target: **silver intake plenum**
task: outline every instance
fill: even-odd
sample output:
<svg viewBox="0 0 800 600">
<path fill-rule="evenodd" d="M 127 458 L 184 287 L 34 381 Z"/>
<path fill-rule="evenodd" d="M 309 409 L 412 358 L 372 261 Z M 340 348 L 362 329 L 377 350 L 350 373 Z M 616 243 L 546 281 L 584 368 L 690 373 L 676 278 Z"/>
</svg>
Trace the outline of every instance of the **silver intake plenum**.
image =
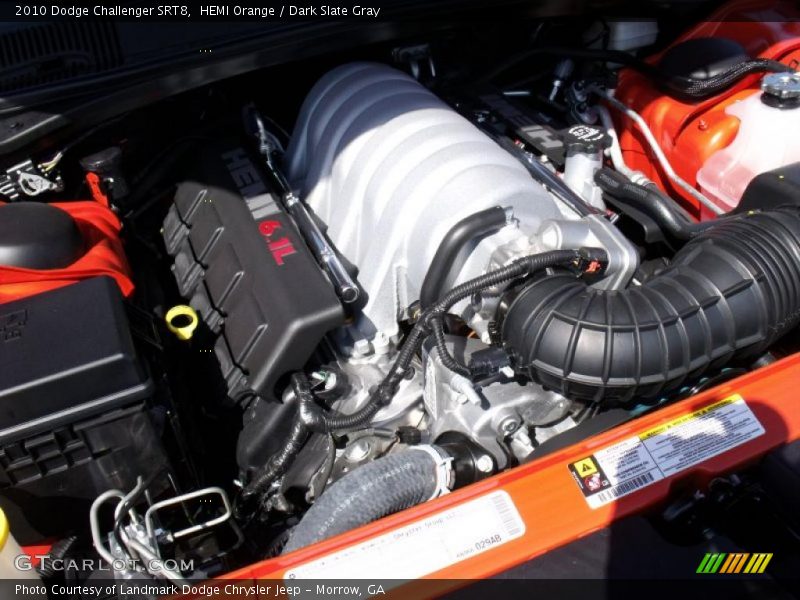
<svg viewBox="0 0 800 600">
<path fill-rule="evenodd" d="M 462 218 L 496 205 L 513 209 L 514 222 L 476 244 L 455 283 L 484 273 L 498 248 L 532 237 L 544 220 L 564 218 L 564 212 L 547 191 L 535 181 L 516 159 L 410 76 L 384 65 L 354 62 L 331 71 L 316 84 L 304 102 L 284 163 L 291 183 L 325 225 L 328 236 L 345 258 L 358 268 L 358 280 L 369 299 L 356 326 L 367 340 L 379 333 L 390 338 L 398 333 L 398 319 L 409 305 L 418 299 L 421 285 L 438 246 L 448 230 Z"/>
</svg>

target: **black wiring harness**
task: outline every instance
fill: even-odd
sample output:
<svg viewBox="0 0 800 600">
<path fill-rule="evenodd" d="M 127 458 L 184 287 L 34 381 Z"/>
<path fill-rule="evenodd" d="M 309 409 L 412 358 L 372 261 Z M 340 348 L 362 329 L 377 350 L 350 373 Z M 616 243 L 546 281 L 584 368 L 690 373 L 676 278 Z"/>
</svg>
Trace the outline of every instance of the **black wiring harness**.
<svg viewBox="0 0 800 600">
<path fill-rule="evenodd" d="M 441 299 L 421 313 L 402 346 L 396 359 L 381 383 L 377 386 L 363 407 L 349 415 L 324 413 L 316 403 L 307 378 L 304 373 L 294 373 L 291 378 L 291 384 L 297 403 L 297 409 L 289 435 L 280 452 L 273 456 L 265 467 L 256 473 L 235 499 L 235 516 L 240 519 L 250 519 L 258 510 L 270 488 L 289 468 L 312 432 L 330 433 L 347 431 L 363 427 L 384 406 L 389 404 L 409 371 L 413 358 L 428 335 L 432 335 L 443 364 L 461 375 L 470 376 L 472 371 L 450 355 L 444 343 L 443 317 L 452 306 L 477 292 L 492 286 L 522 278 L 551 267 L 572 266 L 583 272 L 595 272 L 607 264 L 607 254 L 602 249 L 583 248 L 570 250 L 556 250 L 519 258 L 507 265 L 461 284 L 446 293 Z"/>
<path fill-rule="evenodd" d="M 518 54 L 501 63 L 480 78 L 479 82 L 486 83 L 492 81 L 508 70 L 533 58 L 541 56 L 551 56 L 608 62 L 622 65 L 636 70 L 653 80 L 669 95 L 687 100 L 700 100 L 714 96 L 722 92 L 747 75 L 768 72 L 794 72 L 793 68 L 778 61 L 758 58 L 741 62 L 725 71 L 707 79 L 698 79 L 670 74 L 664 71 L 657 66 L 647 62 L 627 52 L 615 50 L 571 48 L 567 47 L 537 47 Z"/>
</svg>

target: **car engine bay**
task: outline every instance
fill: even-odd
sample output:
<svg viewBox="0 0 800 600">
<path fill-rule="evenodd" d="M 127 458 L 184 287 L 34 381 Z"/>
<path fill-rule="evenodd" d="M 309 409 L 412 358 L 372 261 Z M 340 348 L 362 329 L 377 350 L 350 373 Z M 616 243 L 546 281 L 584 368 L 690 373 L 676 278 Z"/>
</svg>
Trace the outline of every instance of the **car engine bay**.
<svg viewBox="0 0 800 600">
<path fill-rule="evenodd" d="M 48 544 L 51 556 L 99 556 L 123 576 L 199 582 L 263 559 L 284 555 L 447 494 L 795 354 L 800 316 L 800 144 L 794 134 L 800 124 L 800 26 L 796 20 L 761 22 L 709 18 L 689 27 L 656 20 L 535 20 L 514 25 L 526 34 L 512 43 L 496 27 L 456 29 L 441 39 L 394 40 L 219 81 L 123 114 L 64 140 L 54 137 L 0 165 L 0 490 L 0 503 L 21 546 Z M 781 528 L 799 534 L 797 515 L 776 508 Z M 174 567 L 149 573 L 143 561 L 170 558 Z M 751 489 L 747 473 L 725 483 Z M 676 538 L 704 525 L 676 526 Z M 796 495 L 774 502 L 796 507 Z M 40 568 L 42 579 L 65 577 Z"/>
</svg>

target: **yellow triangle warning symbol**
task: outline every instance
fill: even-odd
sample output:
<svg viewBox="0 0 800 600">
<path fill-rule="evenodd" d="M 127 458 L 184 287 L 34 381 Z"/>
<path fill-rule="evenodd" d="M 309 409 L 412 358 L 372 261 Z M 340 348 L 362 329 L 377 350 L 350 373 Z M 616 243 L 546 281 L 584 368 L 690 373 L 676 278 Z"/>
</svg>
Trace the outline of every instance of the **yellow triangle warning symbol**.
<svg viewBox="0 0 800 600">
<path fill-rule="evenodd" d="M 594 461 L 590 456 L 580 461 L 573 463 L 573 467 L 579 476 L 584 477 L 594 474 L 598 471 L 597 467 Z"/>
</svg>

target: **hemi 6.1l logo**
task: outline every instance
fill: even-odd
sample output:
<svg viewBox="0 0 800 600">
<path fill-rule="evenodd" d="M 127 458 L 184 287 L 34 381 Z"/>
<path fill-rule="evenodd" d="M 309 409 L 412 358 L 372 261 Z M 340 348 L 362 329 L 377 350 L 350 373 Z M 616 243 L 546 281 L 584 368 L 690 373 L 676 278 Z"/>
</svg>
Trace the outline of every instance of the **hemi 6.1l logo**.
<svg viewBox="0 0 800 600">
<path fill-rule="evenodd" d="M 266 241 L 273 258 L 278 266 L 282 266 L 285 262 L 284 258 L 297 252 L 291 240 L 280 232 L 284 227 L 282 223 L 275 219 L 268 219 L 258 223 L 259 231 Z"/>
</svg>

